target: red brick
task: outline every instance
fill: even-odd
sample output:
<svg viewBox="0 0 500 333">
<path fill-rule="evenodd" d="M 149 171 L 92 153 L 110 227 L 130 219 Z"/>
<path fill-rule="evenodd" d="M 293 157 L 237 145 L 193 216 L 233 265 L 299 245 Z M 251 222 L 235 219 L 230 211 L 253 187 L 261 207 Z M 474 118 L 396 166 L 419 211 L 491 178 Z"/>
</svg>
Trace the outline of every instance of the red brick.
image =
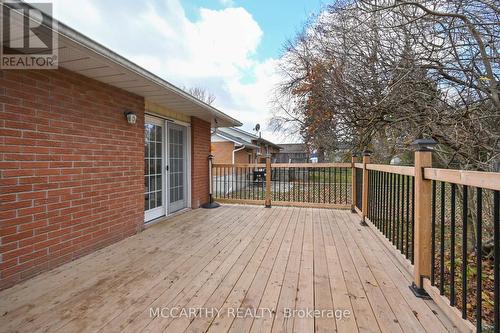
<svg viewBox="0 0 500 333">
<path fill-rule="evenodd" d="M 18 215 L 19 217 L 29 215 L 34 215 L 40 213 L 42 213 L 46 211 L 46 207 L 44 206 L 40 206 L 38 207 L 32 207 L 20 209 L 18 211 Z"/>
<path fill-rule="evenodd" d="M 17 195 L 17 198 L 20 200 L 39 199 L 45 198 L 46 196 L 46 192 L 27 192 L 25 193 L 21 193 Z"/>
<path fill-rule="evenodd" d="M 0 263 L 0 270 L 4 270 L 15 266 L 19 263 L 18 262 L 17 256 L 16 258 Z"/>
<path fill-rule="evenodd" d="M 142 171 L 144 138 L 144 100 L 140 97 L 64 70 L 42 72 L 36 71 L 10 71 L 0 76 L 0 88 L 6 88 L 5 93 L 11 95 L 0 97 L 0 153 L 3 158 L 0 162 L 0 198 L 2 205 L 0 237 L 3 251 L 15 257 L 0 269 L 0 289 L 128 236 L 122 229 L 136 231 L 143 222 Z M 139 118 L 136 126 L 129 125 L 123 115 L 125 109 L 135 110 Z M 122 209 L 126 203 L 128 209 L 125 216 Z M 17 86 L 31 87 L 21 91 Z M 117 225 L 116 229 L 108 228 Z"/>
<path fill-rule="evenodd" d="M 37 251 L 41 249 L 49 248 L 51 246 L 59 243 L 59 239 L 58 238 L 54 238 L 38 243 L 34 244 L 34 250 Z"/>
<path fill-rule="evenodd" d="M 43 248 L 43 249 L 33 252 L 29 254 L 25 255 L 19 257 L 19 262 L 20 264 L 25 262 L 27 261 L 34 260 L 34 259 L 46 256 L 48 251 L 47 248 Z"/>
<path fill-rule="evenodd" d="M 23 232 L 18 232 L 18 233 L 2 237 L 2 244 L 7 244 L 11 242 L 17 241 L 31 237 L 33 235 L 33 231 L 32 230 L 28 230 Z"/>
<path fill-rule="evenodd" d="M 19 226 L 19 231 L 22 231 L 35 229 L 44 227 L 48 225 L 48 221 L 46 220 L 41 220 L 42 219 L 38 220 L 34 221 L 36 222 L 26 223 Z"/>
<path fill-rule="evenodd" d="M 0 230 L 0 237 L 8 235 L 11 235 L 17 232 L 17 226 L 12 226 L 8 227 L 1 227 Z"/>
<path fill-rule="evenodd" d="M 10 268 L 3 270 L 2 268 L 2 280 L 7 277 L 9 277 L 15 274 L 22 273 L 23 271 L 27 271 L 28 269 L 34 265 L 34 263 L 32 262 L 26 262 L 22 264 L 19 264 Z M 21 280 L 19 277 L 18 281 Z"/>
<path fill-rule="evenodd" d="M 7 161 L 0 161 L 0 170 L 11 169 L 18 169 L 19 167 L 19 162 Z"/>
<path fill-rule="evenodd" d="M 34 170 L 26 169 L 22 168 L 24 169 L 5 170 L 2 173 L 4 177 L 21 177 L 32 176 L 35 174 Z"/>
<path fill-rule="evenodd" d="M 15 193 L 31 191 L 32 189 L 32 185 L 28 185 L 24 184 L 26 185 L 7 186 L 2 186 L 0 189 L 1 192 L 6 193 Z"/>
<path fill-rule="evenodd" d="M 18 184 L 19 179 L 17 178 L 2 178 L 4 179 L 0 179 L 0 186 L 14 186 Z"/>
<path fill-rule="evenodd" d="M 2 254 L 3 260 L 10 260 L 10 259 L 19 257 L 33 252 L 33 246 L 29 246 L 21 248 L 8 252 Z"/>
<path fill-rule="evenodd" d="M 36 243 L 42 242 L 46 240 L 47 240 L 47 234 L 45 233 L 43 234 L 37 235 L 33 237 L 32 237 L 19 241 L 19 245 L 20 247 L 24 247 L 32 245 Z"/>
<path fill-rule="evenodd" d="M 0 204 L 0 208 L 1 207 L 3 211 L 13 210 L 17 210 L 22 208 L 31 207 L 32 205 L 32 201 L 30 200 L 23 200 L 25 201 L 20 201 L 5 203 Z"/>
</svg>

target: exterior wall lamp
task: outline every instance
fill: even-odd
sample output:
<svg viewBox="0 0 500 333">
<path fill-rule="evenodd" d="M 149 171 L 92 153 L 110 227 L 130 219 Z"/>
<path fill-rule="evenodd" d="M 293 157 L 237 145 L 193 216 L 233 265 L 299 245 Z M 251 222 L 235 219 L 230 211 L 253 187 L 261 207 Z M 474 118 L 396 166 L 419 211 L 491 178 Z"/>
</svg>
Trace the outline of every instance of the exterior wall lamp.
<svg viewBox="0 0 500 333">
<path fill-rule="evenodd" d="M 124 115 L 126 116 L 127 120 L 128 123 L 134 125 L 132 124 L 136 124 L 137 119 L 137 115 L 135 113 L 131 112 L 125 112 Z"/>
</svg>

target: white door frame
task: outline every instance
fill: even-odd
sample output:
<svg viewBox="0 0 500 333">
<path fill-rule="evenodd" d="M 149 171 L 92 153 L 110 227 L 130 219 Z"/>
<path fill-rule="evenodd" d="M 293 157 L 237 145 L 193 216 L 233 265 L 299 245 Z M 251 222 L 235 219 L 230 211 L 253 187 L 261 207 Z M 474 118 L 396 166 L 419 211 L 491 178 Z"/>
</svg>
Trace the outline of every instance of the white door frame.
<svg viewBox="0 0 500 333">
<path fill-rule="evenodd" d="M 145 123 L 153 124 L 162 127 L 162 162 L 161 166 L 162 170 L 162 206 L 149 210 L 145 211 L 144 217 L 144 221 L 148 222 L 155 219 L 165 215 L 166 213 L 166 204 L 165 198 L 167 193 L 165 179 L 166 179 L 165 166 L 165 149 L 166 145 L 165 128 L 165 123 L 163 120 L 153 117 L 146 116 Z"/>
<path fill-rule="evenodd" d="M 163 216 L 168 215 L 172 212 L 168 212 L 168 198 L 169 192 L 167 191 L 169 178 L 166 171 L 166 161 L 168 157 L 168 140 L 167 133 L 168 123 L 174 123 L 186 127 L 186 180 L 185 182 L 186 208 L 191 208 L 191 165 L 192 161 L 191 146 L 191 124 L 188 123 L 154 115 L 145 114 L 145 123 L 151 123 L 157 125 L 162 126 L 162 132 L 163 140 L 162 144 L 163 148 L 162 173 L 163 180 L 162 187 L 162 195 L 163 205 L 157 209 L 154 209 L 150 211 L 145 211 L 144 221 L 146 223 Z"/>
</svg>

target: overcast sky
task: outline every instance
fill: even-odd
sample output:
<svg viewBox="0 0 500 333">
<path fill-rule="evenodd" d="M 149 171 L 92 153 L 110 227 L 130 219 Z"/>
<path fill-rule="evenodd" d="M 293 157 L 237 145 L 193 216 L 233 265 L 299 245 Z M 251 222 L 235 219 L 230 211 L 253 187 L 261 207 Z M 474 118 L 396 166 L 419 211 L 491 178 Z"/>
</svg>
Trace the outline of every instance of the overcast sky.
<svg viewBox="0 0 500 333">
<path fill-rule="evenodd" d="M 269 98 L 273 88 L 279 78 L 275 69 L 285 41 L 296 33 L 311 14 L 320 8 L 322 1 L 316 0 L 156 0 L 147 1 L 121 0 L 54 0 L 55 17 L 66 24 L 177 86 L 197 86 L 205 88 L 217 96 L 214 106 L 243 122 L 245 130 L 251 130 L 258 121 L 263 129 L 263 136 L 281 143 L 283 138 L 271 132 L 267 127 L 270 116 Z"/>
</svg>

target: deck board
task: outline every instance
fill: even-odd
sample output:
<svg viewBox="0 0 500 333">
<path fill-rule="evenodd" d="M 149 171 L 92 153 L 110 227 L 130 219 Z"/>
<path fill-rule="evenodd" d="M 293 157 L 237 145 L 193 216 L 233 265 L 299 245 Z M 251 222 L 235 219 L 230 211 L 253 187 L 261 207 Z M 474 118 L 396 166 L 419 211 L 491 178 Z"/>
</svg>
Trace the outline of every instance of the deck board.
<svg viewBox="0 0 500 333">
<path fill-rule="evenodd" d="M 191 211 L 166 220 L 134 236 L 6 290 L 0 292 L 0 332 L 28 331 L 33 332 L 139 332 L 395 332 L 446 332 L 456 330 L 434 304 L 414 297 L 408 287 L 411 277 L 392 256 L 371 228 L 360 226 L 358 216 L 347 211 L 311 208 L 274 207 L 269 209 L 257 206 L 225 205 L 218 209 Z M 283 310 L 345 310 L 351 313 L 347 318 L 326 317 L 327 312 L 318 318 L 296 316 L 288 319 Z M 176 317 L 151 317 L 150 307 L 176 309 L 197 309 L 196 315 Z M 203 308 L 221 311 L 219 316 L 202 314 Z M 243 317 L 234 316 L 236 308 L 242 311 Z M 247 315 L 255 312 L 257 317 Z"/>
</svg>

